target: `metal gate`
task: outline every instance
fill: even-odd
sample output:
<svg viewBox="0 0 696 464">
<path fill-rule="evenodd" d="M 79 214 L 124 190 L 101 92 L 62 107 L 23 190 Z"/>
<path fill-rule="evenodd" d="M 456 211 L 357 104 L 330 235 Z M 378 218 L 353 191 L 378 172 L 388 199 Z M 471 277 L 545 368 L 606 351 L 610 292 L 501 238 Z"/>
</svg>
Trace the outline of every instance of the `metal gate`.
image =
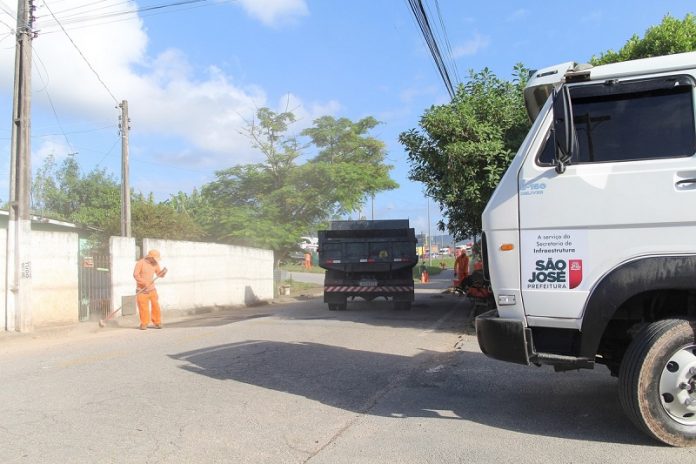
<svg viewBox="0 0 696 464">
<path fill-rule="evenodd" d="M 111 300 L 110 256 L 105 254 L 91 254 L 88 256 L 80 256 L 78 278 L 79 276 L 79 317 L 80 321 L 102 319 L 106 318 L 110 310 Z"/>
</svg>

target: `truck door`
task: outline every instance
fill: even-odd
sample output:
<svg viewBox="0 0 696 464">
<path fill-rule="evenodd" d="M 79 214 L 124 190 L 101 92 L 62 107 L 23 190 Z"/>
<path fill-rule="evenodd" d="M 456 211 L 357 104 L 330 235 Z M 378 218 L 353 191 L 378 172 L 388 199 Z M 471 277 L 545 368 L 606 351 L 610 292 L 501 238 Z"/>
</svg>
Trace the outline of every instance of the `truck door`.
<svg viewBox="0 0 696 464">
<path fill-rule="evenodd" d="M 643 256 L 696 252 L 696 143 L 694 111 L 694 78 L 690 74 L 576 84 L 569 89 L 579 149 L 562 174 L 554 169 L 554 137 L 551 129 L 552 113 L 548 112 L 537 141 L 531 145 L 536 152 L 529 153 L 518 175 L 519 193 L 521 287 L 524 306 L 532 326 L 535 316 L 539 324 L 545 318 L 581 319 L 587 296 L 597 281 L 613 268 L 624 262 Z"/>
</svg>

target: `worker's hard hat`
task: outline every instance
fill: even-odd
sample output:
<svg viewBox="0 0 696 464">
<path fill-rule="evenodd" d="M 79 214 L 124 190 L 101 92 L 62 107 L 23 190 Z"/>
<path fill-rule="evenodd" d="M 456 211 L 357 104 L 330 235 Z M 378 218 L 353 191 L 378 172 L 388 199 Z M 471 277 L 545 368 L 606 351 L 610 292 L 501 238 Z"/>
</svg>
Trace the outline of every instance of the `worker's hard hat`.
<svg viewBox="0 0 696 464">
<path fill-rule="evenodd" d="M 159 251 L 155 249 L 152 249 L 148 252 L 147 257 L 155 259 L 157 261 L 161 260 L 160 259 L 160 253 Z"/>
</svg>

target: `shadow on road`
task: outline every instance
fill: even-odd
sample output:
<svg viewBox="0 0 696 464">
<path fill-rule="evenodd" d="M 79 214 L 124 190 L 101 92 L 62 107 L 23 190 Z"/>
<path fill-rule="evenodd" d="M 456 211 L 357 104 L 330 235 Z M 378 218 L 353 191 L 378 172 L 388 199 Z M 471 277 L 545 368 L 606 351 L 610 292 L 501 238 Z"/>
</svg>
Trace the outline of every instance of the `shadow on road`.
<svg viewBox="0 0 696 464">
<path fill-rule="evenodd" d="M 220 326 L 263 317 L 274 317 L 283 320 L 301 321 L 306 320 L 329 320 L 344 321 L 377 326 L 400 328 L 429 329 L 436 331 L 448 331 L 454 333 L 473 333 L 473 307 L 467 298 L 446 294 L 418 295 L 410 311 L 394 310 L 391 302 L 380 299 L 369 302 L 358 298 L 349 302 L 347 311 L 329 311 L 326 305 L 316 298 L 309 301 L 302 301 L 280 305 L 270 305 L 242 308 L 232 308 L 207 314 L 202 314 L 176 322 L 165 322 L 168 328 Z M 449 314 L 446 321 L 436 323 Z"/>
<path fill-rule="evenodd" d="M 261 341 L 248 341 L 170 355 L 174 359 L 184 362 L 181 369 L 222 381 L 231 380 L 304 397 L 335 407 L 354 412 L 393 418 L 421 417 L 471 421 L 493 427 L 536 435 L 611 443 L 636 444 L 654 444 L 637 431 L 624 416 L 617 399 L 616 381 L 603 372 L 586 372 L 555 373 L 549 370 L 514 365 L 489 360 L 479 353 L 467 352 L 436 353 L 423 352 L 414 357 L 362 351 L 314 343 L 292 343 Z"/>
</svg>

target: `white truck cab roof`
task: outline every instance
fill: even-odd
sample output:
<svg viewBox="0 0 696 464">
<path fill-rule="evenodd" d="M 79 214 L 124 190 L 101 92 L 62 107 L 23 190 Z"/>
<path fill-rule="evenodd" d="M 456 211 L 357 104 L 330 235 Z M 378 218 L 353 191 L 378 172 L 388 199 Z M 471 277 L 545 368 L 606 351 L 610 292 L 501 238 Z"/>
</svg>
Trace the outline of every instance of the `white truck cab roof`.
<svg viewBox="0 0 696 464">
<path fill-rule="evenodd" d="M 544 68 L 533 72 L 525 88 L 524 93 L 525 102 L 528 114 L 531 120 L 535 120 L 544 104 L 555 87 L 557 87 L 570 76 L 584 75 L 584 80 L 597 80 L 616 79 L 641 74 L 671 72 L 692 67 L 696 61 L 696 51 L 678 54 L 640 59 L 608 64 L 594 67 L 588 64 L 579 64 L 575 62 L 567 62 Z"/>
</svg>

